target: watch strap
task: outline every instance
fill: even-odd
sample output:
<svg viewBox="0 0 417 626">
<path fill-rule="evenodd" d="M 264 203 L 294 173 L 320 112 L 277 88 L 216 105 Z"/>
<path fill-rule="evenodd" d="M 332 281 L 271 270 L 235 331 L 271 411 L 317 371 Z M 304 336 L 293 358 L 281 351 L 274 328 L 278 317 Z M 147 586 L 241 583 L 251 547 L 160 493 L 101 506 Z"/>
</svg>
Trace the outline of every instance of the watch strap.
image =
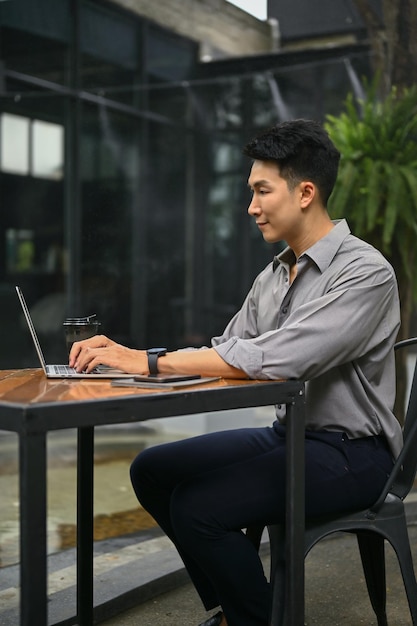
<svg viewBox="0 0 417 626">
<path fill-rule="evenodd" d="M 147 350 L 148 364 L 149 373 L 154 376 L 158 374 L 158 365 L 157 367 L 158 358 L 166 354 L 167 350 L 166 348 L 152 348 Z"/>
<path fill-rule="evenodd" d="M 150 375 L 154 375 L 158 374 L 158 370 L 157 363 L 160 353 L 148 353 L 148 366 Z"/>
</svg>

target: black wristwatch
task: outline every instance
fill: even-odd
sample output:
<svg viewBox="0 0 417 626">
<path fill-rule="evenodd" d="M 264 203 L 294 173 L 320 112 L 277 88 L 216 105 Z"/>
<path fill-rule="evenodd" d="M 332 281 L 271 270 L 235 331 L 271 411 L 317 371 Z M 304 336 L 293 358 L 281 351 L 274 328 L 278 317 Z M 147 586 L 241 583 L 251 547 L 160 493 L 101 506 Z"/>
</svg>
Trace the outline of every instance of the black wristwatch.
<svg viewBox="0 0 417 626">
<path fill-rule="evenodd" d="M 167 354 L 167 348 L 161 347 L 156 348 L 151 348 L 147 350 L 148 362 L 148 366 L 150 375 L 157 375 L 158 371 L 157 362 L 159 357 Z"/>
</svg>

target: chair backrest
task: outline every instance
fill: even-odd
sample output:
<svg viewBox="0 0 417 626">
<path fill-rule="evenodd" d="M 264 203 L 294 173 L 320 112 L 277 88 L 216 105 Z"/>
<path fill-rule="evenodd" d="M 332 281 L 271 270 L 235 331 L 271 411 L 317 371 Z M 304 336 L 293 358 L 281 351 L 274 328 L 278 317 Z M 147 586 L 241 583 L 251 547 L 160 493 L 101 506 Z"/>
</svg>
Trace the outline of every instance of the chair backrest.
<svg viewBox="0 0 417 626">
<path fill-rule="evenodd" d="M 404 444 L 400 454 L 396 460 L 393 469 L 381 495 L 377 501 L 371 508 L 374 512 L 382 505 L 388 493 L 392 493 L 402 499 L 406 497 L 413 485 L 417 469 L 417 354 L 415 358 L 414 370 L 410 393 L 407 406 L 403 431 L 404 440 Z M 395 350 L 401 349 L 417 343 L 417 337 L 398 342 L 395 346 Z"/>
</svg>

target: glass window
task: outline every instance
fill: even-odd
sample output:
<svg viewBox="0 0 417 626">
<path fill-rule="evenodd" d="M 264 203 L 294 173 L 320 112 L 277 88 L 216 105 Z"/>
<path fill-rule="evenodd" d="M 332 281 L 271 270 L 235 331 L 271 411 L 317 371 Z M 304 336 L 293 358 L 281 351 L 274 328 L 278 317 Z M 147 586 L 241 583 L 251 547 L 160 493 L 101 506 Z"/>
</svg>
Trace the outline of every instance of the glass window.
<svg viewBox="0 0 417 626">
<path fill-rule="evenodd" d="M 33 241 L 34 237 L 34 231 L 25 229 L 15 229 L 11 228 L 6 230 L 6 270 L 10 273 L 29 272 L 33 270 L 34 258 L 34 245 Z"/>
<path fill-rule="evenodd" d="M 189 78 L 194 69 L 197 56 L 198 44 L 185 39 L 169 31 L 153 25 L 149 30 L 146 40 L 146 56 L 148 60 L 148 71 L 150 75 L 156 77 L 160 80 L 178 81 Z"/>
<path fill-rule="evenodd" d="M 64 138 L 64 130 L 62 125 L 47 122 L 38 120 L 33 120 L 33 156 L 32 160 L 33 166 L 32 174 L 39 177 L 57 179 L 63 178 L 63 164 L 64 154 L 63 150 Z"/>
<path fill-rule="evenodd" d="M 132 243 L 136 234 L 132 231 L 133 212 L 138 210 L 137 192 L 138 166 L 138 130 L 135 120 L 106 108 L 102 105 L 99 110 L 93 105 L 85 104 L 82 109 L 82 128 L 80 151 L 80 168 L 81 196 L 80 200 L 81 228 L 80 236 L 82 273 L 81 286 L 82 310 L 70 313 L 86 315 L 90 310 L 95 312 L 102 323 L 103 332 L 111 336 L 117 336 L 121 342 L 129 342 L 131 304 L 130 297 Z"/>
<path fill-rule="evenodd" d="M 149 133 L 152 138 L 151 154 L 148 155 L 149 180 L 145 194 L 141 199 L 141 210 L 145 216 L 147 228 L 146 237 L 147 315 L 147 338 L 149 345 L 161 342 L 172 348 L 176 334 L 183 332 L 182 324 L 188 303 L 184 302 L 186 273 L 185 260 L 185 247 L 186 229 L 192 226 L 185 220 L 188 203 L 191 201 L 187 184 L 187 148 L 182 128 L 152 123 L 149 127 Z M 191 210 L 196 211 L 194 203 Z M 178 324 L 178 313 L 180 320 Z"/>
<path fill-rule="evenodd" d="M 65 289 L 67 266 L 67 254 L 65 238 L 64 217 L 65 196 L 61 156 L 61 177 L 48 178 L 34 173 L 34 165 L 39 164 L 34 155 L 40 142 L 46 142 L 45 133 L 39 131 L 47 119 L 46 128 L 63 128 L 64 120 L 63 99 L 50 94 L 39 91 L 35 98 L 16 81 L 11 86 L 11 90 L 22 94 L 19 99 L 9 100 L 6 105 L 14 110 L 1 114 L 2 151 L 0 173 L 0 252 L 0 288 L 8 285 L 11 307 L 14 303 L 12 285 L 19 284 L 22 288 L 29 304 L 35 308 L 39 302 L 39 314 L 36 318 L 36 326 L 42 329 L 42 320 L 53 319 L 47 333 L 41 332 L 45 355 L 50 361 L 59 362 L 65 354 L 65 346 L 62 340 L 62 319 L 65 315 Z M 28 337 L 22 330 L 20 323 L 10 324 L 10 343 L 17 346 L 12 362 L 4 356 L 3 365 L 37 366 L 38 362 Z M 17 166 L 11 167 L 4 159 L 4 153 L 9 154 L 19 147 Z M 58 309 L 46 313 L 42 303 L 49 297 L 60 304 Z M 50 158 L 49 142 L 43 148 Z M 22 153 L 25 167 L 21 167 Z M 14 318 L 9 308 L 9 319 Z"/>
<path fill-rule="evenodd" d="M 135 69 L 137 63 L 137 55 L 136 26 L 135 21 L 115 13 L 97 5 L 85 2 L 82 6 L 81 33 L 81 50 L 94 57 L 125 68 Z"/>
<path fill-rule="evenodd" d="M 200 121 L 205 127 L 215 129 L 221 132 L 241 128 L 243 121 L 244 108 L 248 105 L 244 97 L 244 90 L 248 79 L 242 77 L 235 76 L 231 77 L 225 77 L 208 81 L 200 87 L 194 87 L 192 83 L 189 91 L 194 97 L 194 102 L 198 111 L 204 115 L 200 117 Z"/>
<path fill-rule="evenodd" d="M 69 79 L 68 43 L 70 39 L 72 20 L 69 0 L 49 1 L 51 0 L 15 0 L 8 2 L 0 2 L 0 57 L 7 68 L 35 77 L 62 84 L 67 84 Z"/>
<path fill-rule="evenodd" d="M 29 142 L 30 120 L 24 117 L 5 113 L 1 115 L 1 171 L 17 174 L 25 175 L 29 173 Z"/>
<path fill-rule="evenodd" d="M 136 81 L 138 68 L 140 61 L 138 38 L 139 29 L 136 21 L 125 16 L 116 13 L 94 3 L 86 2 L 81 5 L 80 32 L 81 56 L 82 73 L 80 78 L 83 88 L 131 105 L 135 98 L 133 85 Z"/>
<path fill-rule="evenodd" d="M 42 37 L 51 37 L 58 40 L 69 40 L 69 33 L 70 17 L 71 13 L 70 0 L 59 0 L 59 2 L 48 0 L 14 0 L 10 2 L 4 2 L 0 8 L 0 24 L 3 25 L 13 27 L 20 30 L 38 34 Z"/>
</svg>

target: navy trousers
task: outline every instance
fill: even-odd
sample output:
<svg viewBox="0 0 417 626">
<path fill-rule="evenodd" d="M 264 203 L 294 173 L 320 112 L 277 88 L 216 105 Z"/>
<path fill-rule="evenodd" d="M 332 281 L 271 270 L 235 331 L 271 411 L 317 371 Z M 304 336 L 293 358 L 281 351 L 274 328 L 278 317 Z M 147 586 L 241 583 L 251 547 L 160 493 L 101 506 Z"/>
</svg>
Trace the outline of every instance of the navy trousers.
<svg viewBox="0 0 417 626">
<path fill-rule="evenodd" d="M 237 429 L 199 436 L 146 449 L 137 456 L 131 467 L 132 484 L 139 502 L 154 518 L 174 543 L 207 610 L 221 605 L 229 626 L 267 626 L 269 622 L 270 590 L 257 551 L 242 530 L 253 524 L 271 524 L 283 521 L 285 513 L 285 428 L 276 422 L 270 427 Z M 364 508 L 370 505 L 377 499 L 391 469 L 393 461 L 385 439 L 380 436 L 351 440 L 343 433 L 317 432 L 307 431 L 306 437 L 306 517 Z"/>
</svg>

